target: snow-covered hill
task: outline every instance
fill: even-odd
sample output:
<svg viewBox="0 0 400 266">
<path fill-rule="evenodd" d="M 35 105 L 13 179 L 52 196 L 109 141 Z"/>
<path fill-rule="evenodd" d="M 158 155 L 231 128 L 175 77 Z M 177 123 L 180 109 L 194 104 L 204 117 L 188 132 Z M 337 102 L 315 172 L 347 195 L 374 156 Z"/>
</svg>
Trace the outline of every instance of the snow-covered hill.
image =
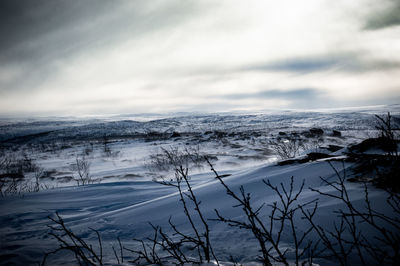
<svg viewBox="0 0 400 266">
<path fill-rule="evenodd" d="M 371 130 L 374 110 L 355 110 L 337 113 L 311 112 L 290 112 L 282 114 L 218 115 L 195 115 L 165 118 L 148 121 L 133 121 L 128 119 L 108 121 L 98 119 L 82 121 L 2 123 L 2 158 L 12 158 L 11 162 L 32 162 L 44 170 L 39 177 L 41 186 L 38 192 L 25 192 L 20 195 L 9 195 L 0 199 L 0 265 L 34 265 L 41 261 L 45 253 L 57 248 L 57 241 L 47 234 L 51 231 L 47 226 L 55 224 L 46 217 L 55 217 L 56 211 L 63 218 L 67 227 L 95 247 L 99 246 L 96 233 L 89 228 L 97 229 L 101 236 L 105 263 L 116 264 L 112 247 L 118 247 L 117 237 L 121 239 L 123 246 L 132 249 L 141 249 L 140 244 L 132 239 L 144 239 L 152 236 L 153 230 L 149 223 L 162 228 L 164 233 L 173 234 L 169 219 L 185 234 L 193 234 L 191 227 L 185 215 L 175 187 L 162 185 L 151 181 L 162 176 L 168 180 L 175 177 L 172 170 L 156 170 L 156 166 L 151 163 L 151 156 L 171 147 L 197 147 L 194 153 L 209 156 L 219 174 L 227 176 L 222 179 L 234 192 L 240 194 L 240 186 L 251 195 L 251 202 L 255 208 L 265 204 L 259 215 L 267 226 L 271 210 L 270 204 L 281 199 L 278 194 L 266 186 L 265 181 L 270 181 L 272 185 L 283 186 L 288 192 L 292 176 L 294 181 L 293 194 L 297 193 L 304 181 L 304 188 L 295 204 L 314 203 L 304 207 L 305 211 L 313 209 L 314 204 L 318 199 L 318 208 L 313 221 L 326 230 L 335 231 L 342 221 L 336 211 L 346 209 L 346 205 L 339 199 L 317 193 L 315 189 L 325 193 L 338 193 L 327 182 L 337 181 L 338 175 L 351 175 L 355 163 L 349 162 L 343 164 L 339 159 L 345 157 L 346 146 L 376 133 Z M 196 195 L 201 202 L 200 208 L 210 227 L 210 239 L 217 257 L 222 264 L 234 261 L 244 264 L 259 264 L 260 247 L 251 230 L 231 226 L 216 219 L 216 209 L 225 218 L 241 221 L 247 220 L 241 207 L 232 207 L 239 203 L 230 196 L 206 163 L 198 167 L 190 166 L 190 182 Z M 334 156 L 331 160 L 334 168 L 324 159 L 310 162 L 276 164 L 278 157 L 270 147 L 272 141 L 287 141 L 292 138 L 299 139 L 307 143 L 297 155 L 304 155 L 314 150 Z M 394 215 L 386 201 L 388 194 L 368 184 L 368 195 L 372 208 L 389 217 Z M 75 186 L 76 171 L 71 168 L 77 158 L 84 158 L 90 162 L 90 173 L 95 183 L 83 186 Z M 362 184 L 345 181 L 347 191 L 353 205 L 364 211 L 366 205 L 364 188 Z M 295 260 L 291 224 L 286 222 L 280 237 L 280 249 L 288 249 L 287 258 L 293 264 Z M 71 264 L 75 258 L 69 252 L 62 252 L 49 257 L 48 265 Z M 307 231 L 310 225 L 298 209 L 294 218 L 295 228 L 299 235 Z M 24 184 L 34 184 L 38 171 L 33 167 L 32 172 L 24 173 Z M 375 232 L 366 225 L 360 225 L 359 230 L 374 243 Z M 307 240 L 319 243 L 315 250 L 324 247 L 316 231 L 307 236 Z M 359 263 L 356 253 L 352 252 L 348 258 L 350 262 Z M 329 266 L 330 260 L 319 258 L 313 262 Z M 136 256 L 124 250 L 125 263 Z M 196 256 L 196 250 L 185 249 L 189 256 Z M 345 231 L 343 237 L 351 237 L 350 231 Z M 190 212 L 194 211 L 193 206 L 189 203 Z M 201 226 L 197 217 L 194 222 Z M 329 150 L 330 144 L 336 151 Z M 381 108 L 378 113 L 387 111 Z"/>
<path fill-rule="evenodd" d="M 2 244 L 1 249 L 2 264 L 35 264 L 41 260 L 41 253 L 55 248 L 57 243 L 46 234 L 50 231 L 46 226 L 52 223 L 47 218 L 57 212 L 63 217 L 68 227 L 95 245 L 96 235 L 88 228 L 94 228 L 100 232 L 108 259 L 113 260 L 111 246 L 115 245 L 118 236 L 126 247 L 137 247 L 132 238 L 143 239 L 152 235 L 152 230 L 148 223 L 161 226 L 165 232 L 172 233 L 168 223 L 169 217 L 184 232 L 190 232 L 190 226 L 185 217 L 177 192 L 174 188 L 147 181 L 134 181 L 91 185 L 78 187 L 68 187 L 27 194 L 23 197 L 10 197 L 0 201 L 1 214 L 0 219 Z M 290 177 L 294 175 L 295 193 L 304 180 L 306 188 L 298 199 L 299 204 L 319 198 L 319 208 L 316 215 L 315 222 L 327 228 L 333 228 L 333 223 L 339 219 L 334 211 L 345 207 L 340 201 L 326 197 L 322 197 L 308 188 L 320 189 L 326 192 L 333 190 L 321 181 L 320 176 L 330 181 L 336 180 L 335 172 L 326 161 L 284 166 L 264 166 L 231 172 L 231 176 L 223 178 L 227 185 L 236 193 L 243 184 L 245 191 L 251 193 L 253 206 L 258 206 L 264 203 L 269 204 L 280 199 L 261 180 L 267 180 L 276 185 L 283 184 L 287 189 L 290 184 Z M 232 227 L 220 222 L 210 221 L 211 238 L 217 257 L 222 261 L 228 261 L 231 256 L 241 263 L 255 263 L 260 250 L 250 231 Z M 223 187 L 211 172 L 192 176 L 191 182 L 196 195 L 201 201 L 201 210 L 207 219 L 216 218 L 214 208 L 227 218 L 245 219 L 241 208 L 232 208 L 237 202 L 227 195 Z M 362 184 L 348 183 L 347 188 L 354 205 L 365 205 Z M 369 186 L 369 196 L 375 207 L 384 212 L 383 205 L 387 195 L 381 190 Z M 73 260 L 71 254 L 61 253 L 51 258 L 53 264 Z M 290 239 L 289 224 L 282 239 L 284 246 L 291 246 Z M 298 216 L 296 221 L 300 233 L 304 222 Z M 267 221 L 269 213 L 268 208 L 262 211 L 261 217 Z M 342 173 L 342 163 L 334 163 L 335 167 Z M 351 165 L 345 164 L 347 171 Z M 127 257 L 133 255 L 126 252 Z M 326 261 L 321 264 L 326 265 Z"/>
</svg>

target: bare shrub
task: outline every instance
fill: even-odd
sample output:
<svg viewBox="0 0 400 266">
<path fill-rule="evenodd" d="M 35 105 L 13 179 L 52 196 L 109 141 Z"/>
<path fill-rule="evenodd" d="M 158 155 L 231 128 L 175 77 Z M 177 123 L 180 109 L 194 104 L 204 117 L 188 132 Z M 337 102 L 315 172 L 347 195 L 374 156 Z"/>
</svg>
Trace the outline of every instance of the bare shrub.
<svg viewBox="0 0 400 266">
<path fill-rule="evenodd" d="M 314 218 L 315 210 L 311 212 L 301 209 L 305 219 L 308 220 L 313 229 L 317 234 L 323 247 L 320 257 L 330 259 L 334 259 L 342 265 L 349 265 L 356 260 L 357 264 L 366 265 L 376 264 L 377 265 L 399 265 L 400 261 L 400 194 L 389 191 L 387 197 L 385 206 L 374 207 L 370 200 L 368 186 L 364 183 L 364 189 L 365 205 L 361 207 L 354 205 L 351 199 L 345 183 L 346 177 L 345 167 L 342 176 L 332 164 L 330 164 L 336 175 L 337 181 L 330 181 L 324 178 L 320 177 L 321 181 L 331 189 L 329 190 L 310 189 L 322 196 L 338 200 L 344 204 L 345 208 L 338 209 L 333 211 L 339 219 L 339 223 L 334 223 L 334 229 L 330 231 L 323 226 L 315 223 Z M 392 214 L 383 213 L 381 209 L 389 209 Z"/>
<path fill-rule="evenodd" d="M 59 244 L 58 248 L 50 252 L 46 253 L 40 265 L 44 266 L 50 255 L 54 255 L 62 251 L 68 251 L 73 253 L 76 260 L 80 265 L 103 265 L 103 250 L 101 238 L 99 232 L 94 229 L 90 229 L 95 232 L 97 237 L 99 246 L 97 252 L 93 247 L 93 246 L 85 241 L 80 237 L 67 228 L 64 221 L 60 215 L 56 212 L 56 218 L 48 217 L 55 225 L 50 226 L 48 227 L 52 230 L 49 234 L 57 240 Z"/>
<path fill-rule="evenodd" d="M 365 176 L 369 176 L 372 181 L 379 187 L 400 192 L 400 154 L 398 150 L 398 147 L 400 143 L 398 131 L 400 130 L 399 125 L 399 118 L 396 119 L 388 113 L 387 116 L 380 116 L 376 115 L 376 123 L 375 127 L 378 131 L 378 137 L 365 139 L 361 143 L 351 146 L 347 155 L 349 160 L 356 162 L 354 181 L 362 181 Z"/>
<path fill-rule="evenodd" d="M 21 174 L 26 173 L 30 173 L 35 171 L 37 166 L 34 162 L 26 153 L 21 153 L 23 154 L 8 154 L 3 156 L 0 161 L 0 171 L 4 173 L 17 173 Z"/>
<path fill-rule="evenodd" d="M 282 183 L 278 186 L 272 185 L 269 181 L 263 180 L 264 184 L 278 195 L 280 201 L 269 204 L 268 219 L 261 219 L 261 212 L 265 204 L 258 206 L 252 206 L 250 193 L 246 193 L 243 187 L 240 187 L 240 193 L 236 193 L 228 187 L 219 174 L 210 166 L 216 177 L 224 187 L 228 195 L 238 202 L 235 207 L 241 207 L 245 215 L 245 221 L 223 217 L 216 209 L 217 219 L 231 226 L 251 231 L 258 242 L 261 254 L 260 259 L 264 265 L 270 265 L 276 263 L 289 264 L 288 256 L 294 252 L 295 265 L 312 264 L 313 260 L 320 258 L 336 261 L 341 265 L 349 265 L 353 263 L 364 265 L 368 265 L 373 261 L 378 265 L 399 265 L 400 259 L 400 194 L 389 191 L 386 201 L 386 206 L 373 207 L 369 197 L 368 185 L 364 185 L 365 206 L 355 206 L 350 197 L 345 183 L 346 177 L 345 167 L 342 176 L 330 162 L 338 181 L 330 181 L 321 177 L 321 181 L 332 190 L 310 189 L 321 196 L 339 200 L 346 206 L 332 211 L 337 218 L 333 221 L 333 230 L 326 229 L 331 225 L 318 224 L 314 219 L 318 214 L 318 201 L 302 202 L 297 201 L 303 190 L 304 182 L 297 191 L 294 190 L 293 176 L 288 189 Z M 294 251 L 281 245 L 282 232 L 290 233 Z M 299 228 L 295 218 L 300 213 L 309 223 L 308 227 Z M 382 208 L 391 210 L 391 214 L 378 211 Z M 314 235 L 314 241 L 306 239 Z"/>
<path fill-rule="evenodd" d="M 312 265 L 314 260 L 323 259 L 342 265 L 371 265 L 400 265 L 400 195 L 389 191 L 385 206 L 376 206 L 370 201 L 368 186 L 364 185 L 365 206 L 354 205 L 346 185 L 346 174 L 344 166 L 342 174 L 331 164 L 337 179 L 333 181 L 320 177 L 322 182 L 328 190 L 310 189 L 320 196 L 338 200 L 344 206 L 332 211 L 333 224 L 319 224 L 316 220 L 319 211 L 318 198 L 304 203 L 299 199 L 304 190 L 304 181 L 297 187 L 292 176 L 288 186 L 281 183 L 277 185 L 272 184 L 267 180 L 263 180 L 264 185 L 278 197 L 278 201 L 254 206 L 251 194 L 246 192 L 242 185 L 237 193 L 227 185 L 223 178 L 229 175 L 219 175 L 210 162 L 205 159 L 227 194 L 238 203 L 234 207 L 242 208 L 244 219 L 225 217 L 216 209 L 217 220 L 241 230 L 250 230 L 259 245 L 259 259 L 265 265 Z M 184 213 L 191 228 L 191 233 L 182 232 L 170 219 L 169 223 L 171 234 L 166 233 L 161 227 L 150 224 L 154 234 L 146 239 L 136 239 L 142 248 L 136 249 L 123 248 L 120 242 L 121 260 L 123 259 L 122 249 L 130 251 L 136 256 L 131 262 L 135 264 L 180 264 L 198 264 L 213 261 L 218 264 L 210 239 L 210 229 L 206 218 L 201 211 L 200 204 L 190 184 L 187 168 L 178 167 L 174 181 L 158 181 L 164 185 L 173 187 L 178 190 Z M 92 247 L 66 227 L 62 219 L 56 214 L 58 219 L 51 219 L 56 225 L 51 234 L 60 242 L 60 247 L 54 251 L 46 254 L 44 262 L 49 255 L 64 250 L 72 251 L 78 263 L 86 265 L 102 265 L 102 246 L 99 233 L 95 231 L 99 240 L 99 251 L 95 251 Z M 114 248 L 114 253 L 119 263 L 119 257 Z M 306 224 L 298 225 L 301 218 Z M 387 212 L 380 211 L 381 208 Z"/>
<path fill-rule="evenodd" d="M 108 135 L 104 135 L 102 140 L 103 150 L 104 153 L 107 154 L 111 152 L 111 148 L 110 150 L 109 144 L 110 142 L 108 137 L 106 136 Z"/>
<path fill-rule="evenodd" d="M 300 139 L 296 138 L 284 138 L 286 139 L 281 139 L 269 142 L 270 148 L 282 159 L 286 159 L 293 158 L 299 155 L 300 152 L 302 147 L 303 147 L 303 143 Z"/>
<path fill-rule="evenodd" d="M 10 178 L 6 178 L 2 177 L 0 180 L 0 193 L 2 197 L 10 196 L 15 195 L 21 195 L 23 191 L 24 188 L 23 183 L 23 179 L 18 176 L 11 176 Z"/>
<path fill-rule="evenodd" d="M 17 173 L 5 174 L 0 175 L 0 194 L 2 197 L 18 195 L 18 196 L 22 196 L 26 193 L 35 192 L 39 192 L 40 190 L 49 189 L 49 187 L 43 184 L 41 184 L 40 180 L 45 174 L 44 168 L 36 167 L 34 171 L 33 176 L 34 180 L 25 180 L 25 176 L 21 174 Z"/>
<path fill-rule="evenodd" d="M 83 153 L 85 156 L 89 156 L 92 152 L 93 154 L 93 146 L 94 146 L 92 142 L 88 142 L 90 143 L 85 144 L 84 151 L 83 149 Z"/>
<path fill-rule="evenodd" d="M 45 173 L 44 169 L 40 167 L 36 167 L 34 175 L 35 181 L 34 179 L 34 184 L 33 191 L 36 192 L 40 191 L 40 190 L 42 187 L 40 183 L 40 179 L 45 175 Z"/>
<path fill-rule="evenodd" d="M 133 249 L 124 247 L 119 239 L 120 254 L 119 256 L 113 246 L 114 255 L 119 265 L 124 259 L 123 250 L 129 251 L 136 257 L 130 262 L 136 265 L 150 265 L 148 264 L 162 265 L 166 263 L 179 265 L 190 264 L 200 264 L 205 262 L 210 263 L 214 262 L 218 265 L 220 265 L 214 253 L 210 239 L 210 230 L 206 218 L 201 211 L 200 206 L 201 202 L 197 198 L 193 191 L 190 183 L 187 168 L 179 167 L 176 172 L 176 176 L 175 181 L 159 181 L 160 184 L 173 187 L 178 190 L 181 203 L 188 222 L 191 227 L 191 233 L 187 233 L 180 231 L 178 227 L 169 218 L 169 223 L 172 234 L 165 233 L 161 227 L 150 224 L 153 231 L 153 236 L 145 239 L 133 239 L 140 243 L 141 248 L 137 249 Z M 49 217 L 56 226 L 50 226 L 51 231 L 50 235 L 54 237 L 59 243 L 59 248 L 45 254 L 44 258 L 41 265 L 45 265 L 49 256 L 64 250 L 69 251 L 73 253 L 77 262 L 81 265 L 103 265 L 103 253 L 102 244 L 99 232 L 93 229 L 97 236 L 99 244 L 98 251 L 80 237 L 67 228 L 62 218 L 56 212 L 56 219 Z M 194 250 L 198 257 L 194 257 L 187 254 L 187 250 Z M 189 208 L 193 205 L 193 211 Z"/>
<path fill-rule="evenodd" d="M 109 136 L 105 135 L 104 134 L 101 140 L 101 145 L 103 146 L 102 151 L 103 151 L 103 155 L 106 157 L 116 158 L 116 157 L 120 156 L 120 151 L 113 151 L 110 144 L 112 143 Z M 90 147 L 86 147 L 83 153 L 85 154 L 89 153 L 93 151 L 93 145 L 94 144 L 90 143 Z"/>
<path fill-rule="evenodd" d="M 0 161 L 0 193 L 1 197 L 17 195 L 22 195 L 29 192 L 37 192 L 44 187 L 40 183 L 40 179 L 44 173 L 43 169 L 36 165 L 32 159 L 24 152 L 21 157 L 15 156 L 16 155 L 4 156 Z M 29 180 L 25 180 L 25 173 L 33 173 L 33 181 Z"/>
<path fill-rule="evenodd" d="M 319 138 L 314 138 L 307 141 L 301 142 L 301 149 L 306 150 L 311 150 L 314 152 L 320 152 L 321 149 L 320 149 L 324 142 L 324 139 L 321 137 L 317 137 Z"/>
<path fill-rule="evenodd" d="M 393 116 L 391 116 L 390 112 L 385 116 L 383 116 L 375 115 L 376 119 L 376 124 L 375 128 L 378 130 L 380 139 L 381 138 L 387 140 L 387 148 L 389 155 L 395 156 L 399 156 L 397 143 L 398 143 L 400 127 L 398 123 L 399 122 L 393 121 Z"/>
<path fill-rule="evenodd" d="M 93 182 L 92 178 L 90 174 L 90 162 L 84 156 L 80 157 L 77 156 L 75 162 L 76 160 L 76 163 L 71 165 L 71 169 L 72 171 L 76 171 L 77 175 L 77 177 L 73 179 L 76 181 L 78 186 L 80 185 L 84 185 L 89 184 Z"/>
<path fill-rule="evenodd" d="M 21 166 L 21 171 L 24 172 L 35 172 L 37 170 L 37 166 L 31 158 L 25 153 L 23 153 L 23 157 L 20 161 Z"/>
<path fill-rule="evenodd" d="M 166 148 L 162 147 L 160 148 L 160 152 L 156 154 L 150 155 L 149 160 L 147 164 L 148 169 L 155 171 L 168 171 L 172 169 L 175 170 L 180 168 L 180 166 L 187 168 L 192 167 L 197 168 L 201 168 L 204 163 L 205 163 L 204 156 L 200 150 L 199 146 L 196 146 L 180 148 L 177 146 L 171 146 Z"/>
<path fill-rule="evenodd" d="M 242 209 L 245 215 L 245 220 L 227 218 L 221 215 L 219 211 L 215 210 L 217 216 L 219 221 L 226 223 L 230 226 L 251 231 L 253 235 L 258 242 L 261 254 L 258 259 L 265 265 L 270 265 L 273 263 L 281 263 L 285 265 L 289 265 L 288 255 L 290 248 L 282 248 L 281 243 L 283 232 L 291 234 L 291 241 L 294 245 L 295 265 L 299 265 L 312 260 L 311 252 L 314 247 L 312 241 L 306 239 L 310 233 L 313 227 L 304 228 L 303 230 L 298 229 L 295 223 L 295 217 L 300 215 L 300 208 L 310 205 L 315 201 L 300 204 L 297 200 L 304 188 L 304 180 L 298 191 L 294 191 L 294 180 L 292 176 L 289 189 L 285 188 L 282 183 L 278 186 L 272 185 L 269 181 L 263 180 L 264 184 L 278 195 L 280 200 L 267 205 L 269 208 L 269 219 L 265 220 L 261 219 L 261 210 L 265 207 L 265 203 L 259 206 L 252 206 L 250 193 L 246 193 L 242 185 L 239 194 L 230 189 L 223 180 L 223 176 L 219 175 L 213 167 L 213 165 L 209 162 L 212 171 L 225 189 L 227 194 L 234 199 L 238 203 L 233 207 L 238 207 Z M 314 212 L 315 214 L 316 205 L 315 206 Z M 314 214 L 310 214 L 311 218 Z"/>
<path fill-rule="evenodd" d="M 177 189 L 179 193 L 179 198 L 183 208 L 184 213 L 191 228 L 191 234 L 180 231 L 170 218 L 168 222 L 173 233 L 171 235 L 164 232 L 161 227 L 152 225 L 154 233 L 153 239 L 148 237 L 146 241 L 135 239 L 140 242 L 143 248 L 142 250 L 130 250 L 138 256 L 133 262 L 141 263 L 142 262 L 161 265 L 167 261 L 182 265 L 186 263 L 195 264 L 200 264 L 204 262 L 210 263 L 212 260 L 218 264 L 218 260 L 214 253 L 210 239 L 210 229 L 207 220 L 201 211 L 200 206 L 201 202 L 197 198 L 193 191 L 189 180 L 188 169 L 181 166 L 176 168 L 175 181 L 169 181 L 163 180 L 157 182 L 163 185 L 173 187 Z M 197 258 L 194 258 L 185 253 L 185 248 L 192 250 L 196 250 Z M 189 205 L 193 205 L 194 211 L 190 211 Z M 166 253 L 164 256 L 162 253 Z"/>
</svg>

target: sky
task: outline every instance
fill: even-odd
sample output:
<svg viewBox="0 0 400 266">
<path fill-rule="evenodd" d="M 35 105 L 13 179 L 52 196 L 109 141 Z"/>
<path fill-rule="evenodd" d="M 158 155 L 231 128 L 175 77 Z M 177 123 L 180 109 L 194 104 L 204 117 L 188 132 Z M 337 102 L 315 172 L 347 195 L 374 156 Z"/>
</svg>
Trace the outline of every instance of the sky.
<svg viewBox="0 0 400 266">
<path fill-rule="evenodd" d="M 185 112 L 209 112 L 328 108 L 391 104 L 400 104 L 400 0 L 308 0 L 304 1 L 278 0 L 145 0 L 119 1 L 91 0 L 79 1 L 57 0 L 1 0 L 0 8 L 0 115 L 78 115 Z"/>
</svg>

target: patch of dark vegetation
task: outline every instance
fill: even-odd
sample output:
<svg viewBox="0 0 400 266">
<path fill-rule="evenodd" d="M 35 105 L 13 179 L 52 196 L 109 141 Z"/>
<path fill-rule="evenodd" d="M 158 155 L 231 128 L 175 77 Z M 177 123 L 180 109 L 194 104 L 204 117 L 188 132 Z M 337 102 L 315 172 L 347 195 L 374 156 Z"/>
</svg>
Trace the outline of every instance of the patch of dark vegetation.
<svg viewBox="0 0 400 266">
<path fill-rule="evenodd" d="M 324 131 L 322 129 L 318 128 L 312 128 L 307 131 L 305 131 L 301 132 L 301 135 L 307 138 L 316 138 L 321 137 L 324 133 Z"/>
<path fill-rule="evenodd" d="M 1 261 L 3 265 L 12 265 L 12 263 L 8 264 L 9 261 L 12 261 L 13 258 L 16 258 L 20 256 L 19 254 L 8 253 L 6 254 L 0 255 L 0 261 Z"/>
<path fill-rule="evenodd" d="M 238 149 L 243 148 L 243 146 L 239 144 L 234 143 L 230 143 L 230 146 L 234 149 Z"/>
<path fill-rule="evenodd" d="M 324 132 L 321 128 L 312 128 L 308 131 L 312 134 L 317 136 L 321 136 L 325 133 Z"/>
<path fill-rule="evenodd" d="M 151 131 L 144 135 L 145 142 L 148 142 L 160 140 L 167 140 L 170 136 L 170 134 L 166 133 L 159 132 L 153 131 Z"/>
<path fill-rule="evenodd" d="M 287 138 L 283 139 L 279 138 L 275 141 L 270 141 L 269 143 L 269 147 L 282 159 L 286 159 L 293 158 L 299 155 L 299 153 L 303 146 L 303 142 L 301 139 L 293 138 Z"/>
<path fill-rule="evenodd" d="M 139 178 L 144 177 L 142 175 L 134 174 L 127 174 L 123 176 L 123 178 L 128 179 L 135 178 Z"/>
<path fill-rule="evenodd" d="M 322 152 L 324 149 L 330 152 L 334 152 L 344 147 L 341 146 L 333 145 L 329 144 L 329 147 L 323 147 L 324 144 L 327 145 L 326 140 L 324 137 L 324 130 L 320 128 L 310 128 L 309 130 L 300 132 L 298 131 L 287 132 L 281 131 L 275 137 L 271 133 L 271 139 L 268 143 L 271 150 L 273 150 L 278 157 L 283 160 L 294 158 L 300 155 L 301 153 L 313 151 L 314 152 Z M 338 143 L 336 140 L 334 143 Z"/>
<path fill-rule="evenodd" d="M 26 173 L 30 173 L 36 171 L 37 167 L 37 166 L 31 158 L 25 153 L 24 153 L 20 156 L 11 155 L 9 156 L 5 156 L 2 158 L 0 158 L 0 171 L 4 173 L 17 173 L 21 174 Z"/>
<path fill-rule="evenodd" d="M 400 143 L 398 139 L 394 141 L 385 137 L 379 137 L 377 138 L 369 138 L 365 140 L 358 144 L 349 147 L 350 152 L 354 154 L 359 153 L 363 153 L 369 151 L 375 151 L 380 150 L 388 153 L 396 151 L 398 143 Z"/>
<path fill-rule="evenodd" d="M 385 189 L 389 188 L 395 192 L 400 192 L 400 161 L 398 157 L 396 160 L 386 160 L 382 162 L 381 163 L 376 169 L 378 169 L 377 172 L 377 178 L 373 181 L 376 186 Z"/>
<path fill-rule="evenodd" d="M 342 136 L 341 132 L 337 130 L 333 130 L 332 132 L 332 136 L 335 137 L 341 137 Z"/>
<path fill-rule="evenodd" d="M 328 154 L 315 152 L 312 152 L 307 154 L 307 159 L 308 157 L 309 161 L 313 161 L 321 159 L 330 158 L 334 156 Z"/>
<path fill-rule="evenodd" d="M 0 174 L 0 179 L 23 179 L 24 177 L 24 175 L 20 173 L 3 173 L 5 174 Z"/>
<path fill-rule="evenodd" d="M 181 147 L 175 146 L 171 146 L 167 148 L 161 147 L 159 152 L 150 156 L 146 166 L 151 171 L 157 172 L 164 171 L 168 171 L 180 165 L 189 166 L 196 168 L 201 168 L 205 162 L 204 158 L 205 154 L 200 151 L 200 146 L 189 146 Z"/>
<path fill-rule="evenodd" d="M 63 183 L 68 183 L 74 180 L 74 177 L 72 176 L 60 176 L 62 177 L 58 177 L 57 180 L 58 182 Z"/>
<path fill-rule="evenodd" d="M 54 176 L 58 174 L 57 170 L 53 169 L 50 170 L 44 171 L 43 172 L 43 173 L 40 178 L 44 179 L 47 178 L 54 179 Z"/>
<path fill-rule="evenodd" d="M 306 157 L 297 159 L 291 159 L 278 162 L 278 165 L 282 166 L 285 165 L 289 165 L 299 163 L 299 164 L 304 163 L 305 163 L 322 159 L 330 158 L 334 156 L 328 154 L 315 152 L 311 152 L 313 153 L 308 153 Z"/>
<path fill-rule="evenodd" d="M 170 137 L 172 138 L 176 138 L 181 137 L 181 134 L 178 132 L 173 132 Z"/>
<path fill-rule="evenodd" d="M 386 117 L 376 116 L 377 122 L 376 129 L 379 129 L 379 137 L 366 139 L 360 143 L 349 148 L 349 152 L 347 154 L 347 160 L 357 163 L 354 169 L 354 174 L 350 181 L 358 182 L 359 181 L 370 181 L 378 187 L 395 192 L 400 192 L 400 155 L 398 151 L 398 147 L 400 143 L 398 131 L 400 130 L 398 124 L 393 124 L 393 117 L 388 113 Z"/>
<path fill-rule="evenodd" d="M 220 139 L 224 138 L 228 136 L 228 133 L 223 131 L 214 131 L 213 136 L 215 139 Z"/>
<path fill-rule="evenodd" d="M 48 136 L 49 134 L 53 132 L 54 131 L 47 131 L 43 132 L 20 136 L 15 137 L 1 141 L 3 143 L 11 143 L 15 144 L 26 143 L 35 140 L 39 138 Z"/>
<path fill-rule="evenodd" d="M 331 152 L 335 152 L 344 148 L 343 146 L 335 145 L 330 144 L 330 145 L 327 146 L 329 147 L 324 147 L 325 149 Z"/>
<path fill-rule="evenodd" d="M 378 187 L 392 190 L 396 192 L 400 192 L 400 158 L 395 156 L 388 156 L 384 154 L 375 154 L 353 153 L 349 153 L 347 159 L 348 161 L 355 162 L 354 173 L 349 181 L 358 182 L 363 182 L 368 181 L 373 183 Z"/>
<path fill-rule="evenodd" d="M 240 155 L 236 157 L 240 160 L 263 160 L 265 159 L 264 156 L 258 155 Z"/>
</svg>

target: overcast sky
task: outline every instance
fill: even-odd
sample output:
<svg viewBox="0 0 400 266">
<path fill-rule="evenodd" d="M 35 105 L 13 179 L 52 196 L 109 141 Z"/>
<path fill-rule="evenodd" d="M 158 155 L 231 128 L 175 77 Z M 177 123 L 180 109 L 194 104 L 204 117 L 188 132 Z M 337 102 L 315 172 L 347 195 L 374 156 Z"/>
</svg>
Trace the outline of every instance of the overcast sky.
<svg viewBox="0 0 400 266">
<path fill-rule="evenodd" d="M 1 0 L 0 8 L 0 115 L 72 115 L 196 111 L 219 111 L 306 108 L 323 108 L 400 103 L 400 0 L 308 0 L 304 1 L 240 0 L 167 0 L 111 1 L 88 0 L 82 1 L 40 0 L 30 1 Z"/>
</svg>

